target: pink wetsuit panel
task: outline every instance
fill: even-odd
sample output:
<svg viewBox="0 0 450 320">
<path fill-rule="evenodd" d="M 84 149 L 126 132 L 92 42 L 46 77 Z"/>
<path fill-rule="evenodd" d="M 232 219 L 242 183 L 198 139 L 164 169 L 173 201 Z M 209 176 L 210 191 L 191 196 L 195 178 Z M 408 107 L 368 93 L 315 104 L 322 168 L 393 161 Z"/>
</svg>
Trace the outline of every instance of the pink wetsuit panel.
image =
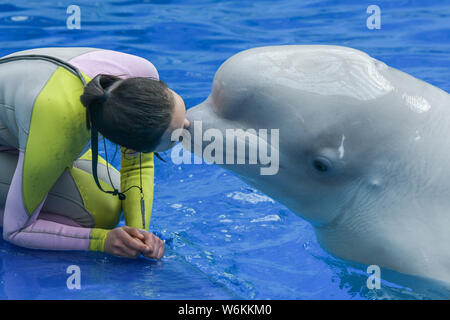
<svg viewBox="0 0 450 320">
<path fill-rule="evenodd" d="M 134 55 L 108 50 L 99 50 L 86 53 L 76 57 L 70 60 L 69 63 L 75 66 L 81 70 L 92 79 L 99 74 L 109 74 L 118 76 L 122 78 L 137 77 L 150 77 L 159 80 L 159 76 L 157 71 L 153 64 L 145 59 Z"/>
</svg>

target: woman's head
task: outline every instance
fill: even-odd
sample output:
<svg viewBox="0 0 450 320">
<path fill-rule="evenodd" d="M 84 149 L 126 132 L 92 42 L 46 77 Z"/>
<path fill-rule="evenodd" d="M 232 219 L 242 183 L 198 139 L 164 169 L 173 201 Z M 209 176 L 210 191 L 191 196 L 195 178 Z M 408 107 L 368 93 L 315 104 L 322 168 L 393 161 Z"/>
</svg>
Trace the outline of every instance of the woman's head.
<svg viewBox="0 0 450 320">
<path fill-rule="evenodd" d="M 163 151 L 171 147 L 170 135 L 173 130 L 190 125 L 185 118 L 185 107 L 183 99 L 173 91 L 162 81 L 149 78 L 139 77 L 124 79 L 110 75 L 97 75 L 86 87 L 80 100 L 87 109 L 87 121 L 96 127 L 101 134 L 116 144 L 141 152 Z"/>
</svg>

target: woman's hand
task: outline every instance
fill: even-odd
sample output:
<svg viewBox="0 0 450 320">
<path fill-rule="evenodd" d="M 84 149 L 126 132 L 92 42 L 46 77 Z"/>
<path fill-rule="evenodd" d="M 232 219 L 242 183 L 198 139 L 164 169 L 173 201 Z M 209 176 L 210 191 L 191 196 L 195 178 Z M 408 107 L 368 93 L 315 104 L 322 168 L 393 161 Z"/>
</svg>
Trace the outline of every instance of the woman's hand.
<svg viewBox="0 0 450 320">
<path fill-rule="evenodd" d="M 143 230 L 139 230 L 140 234 L 144 236 L 143 243 L 144 241 L 145 245 L 150 249 L 141 253 L 145 256 L 145 257 L 157 259 L 161 259 L 164 253 L 164 242 L 159 238 L 152 233 Z"/>
<path fill-rule="evenodd" d="M 119 227 L 112 230 L 108 233 L 105 243 L 105 252 L 112 254 L 116 256 L 132 258 L 137 258 L 141 254 L 149 258 L 160 259 L 164 253 L 164 242 L 152 233 L 127 226 Z"/>
<path fill-rule="evenodd" d="M 138 229 L 126 226 L 122 226 L 124 227 L 119 227 L 112 230 L 108 233 L 105 243 L 104 251 L 113 255 L 123 257 L 134 258 L 138 257 L 141 252 L 144 255 L 152 250 L 144 243 L 145 237 Z"/>
</svg>

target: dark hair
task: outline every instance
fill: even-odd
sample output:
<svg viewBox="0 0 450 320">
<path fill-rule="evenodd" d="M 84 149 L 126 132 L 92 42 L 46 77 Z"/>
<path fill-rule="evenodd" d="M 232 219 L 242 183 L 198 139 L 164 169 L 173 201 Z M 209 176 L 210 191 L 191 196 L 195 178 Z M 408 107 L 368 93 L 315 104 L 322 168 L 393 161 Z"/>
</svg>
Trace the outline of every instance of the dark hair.
<svg viewBox="0 0 450 320">
<path fill-rule="evenodd" d="M 87 84 L 80 98 L 82 103 L 86 108 L 86 118 L 88 129 L 95 126 L 102 135 L 118 145 L 140 152 L 151 152 L 159 144 L 161 137 L 170 124 L 174 107 L 174 101 L 165 82 L 151 78 L 139 77 L 124 79 L 111 75 L 99 74 Z M 110 93 L 108 89 L 118 80 L 123 80 Z"/>
</svg>

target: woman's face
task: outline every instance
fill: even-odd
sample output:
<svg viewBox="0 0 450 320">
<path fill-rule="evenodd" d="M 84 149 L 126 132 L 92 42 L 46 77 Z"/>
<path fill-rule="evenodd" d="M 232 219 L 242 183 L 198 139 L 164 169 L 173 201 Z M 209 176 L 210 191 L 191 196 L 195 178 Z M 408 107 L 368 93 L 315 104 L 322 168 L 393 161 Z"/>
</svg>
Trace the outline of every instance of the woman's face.
<svg viewBox="0 0 450 320">
<path fill-rule="evenodd" d="M 161 137 L 161 141 L 158 145 L 154 151 L 159 152 L 165 151 L 171 148 L 179 139 L 179 137 L 172 137 L 173 131 L 177 129 L 187 129 L 190 124 L 186 117 L 186 107 L 183 99 L 175 92 L 169 88 L 169 92 L 173 95 L 174 104 L 174 108 L 170 125 Z"/>
</svg>

